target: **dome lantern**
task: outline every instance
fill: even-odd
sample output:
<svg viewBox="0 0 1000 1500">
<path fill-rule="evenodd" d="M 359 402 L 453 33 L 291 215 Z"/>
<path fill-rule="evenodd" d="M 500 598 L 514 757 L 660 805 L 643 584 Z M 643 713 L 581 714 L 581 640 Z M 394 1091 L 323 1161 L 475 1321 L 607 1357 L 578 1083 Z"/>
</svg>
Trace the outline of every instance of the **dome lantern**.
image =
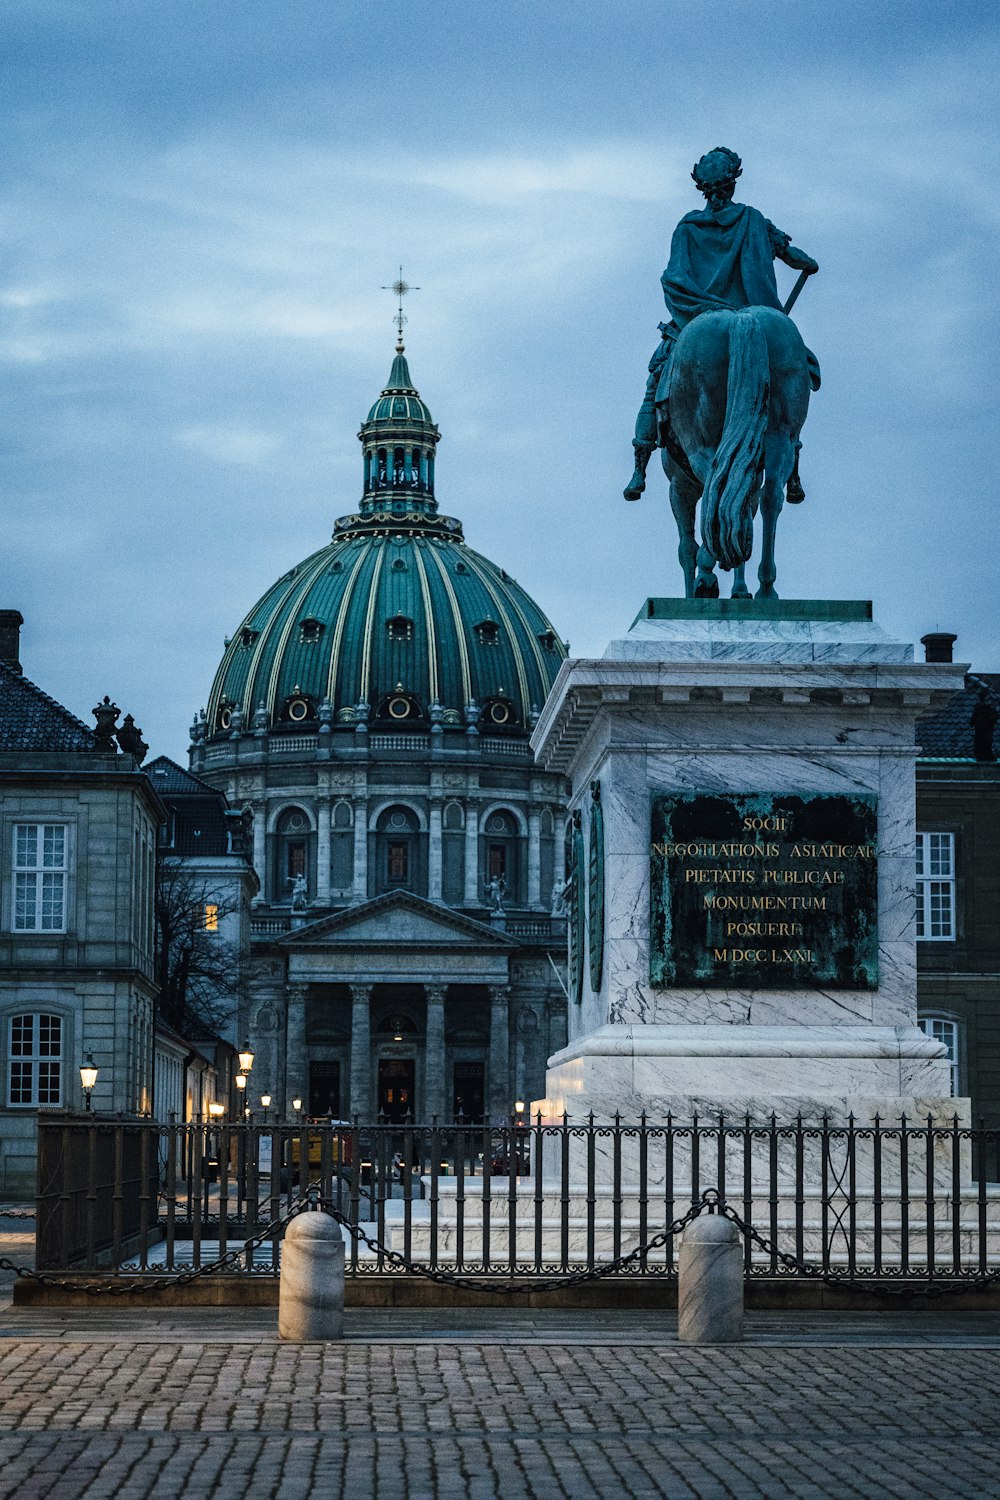
<svg viewBox="0 0 1000 1500">
<path fill-rule="evenodd" d="M 362 516 L 385 514 L 396 516 L 434 516 L 437 512 L 434 485 L 435 452 L 440 433 L 413 383 L 400 333 L 388 381 L 358 434 L 364 453 L 363 497 L 359 509 Z"/>
</svg>

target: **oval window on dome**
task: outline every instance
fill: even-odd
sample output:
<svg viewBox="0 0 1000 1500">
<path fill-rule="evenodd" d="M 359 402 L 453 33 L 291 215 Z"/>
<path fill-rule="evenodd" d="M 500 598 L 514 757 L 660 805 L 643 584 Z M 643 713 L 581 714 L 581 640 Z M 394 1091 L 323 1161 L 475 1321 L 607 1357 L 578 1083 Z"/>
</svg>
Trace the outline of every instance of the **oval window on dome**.
<svg viewBox="0 0 1000 1500">
<path fill-rule="evenodd" d="M 501 702 L 497 702 L 492 704 L 489 710 L 489 718 L 492 723 L 499 724 L 506 724 L 510 722 L 512 718 L 511 708 L 508 704 Z"/>
<path fill-rule="evenodd" d="M 409 717 L 411 712 L 411 704 L 407 698 L 400 696 L 395 696 L 389 700 L 388 707 L 389 716 L 394 719 L 401 720 Z"/>
<path fill-rule="evenodd" d="M 227 707 L 223 707 L 219 713 L 218 718 L 218 724 L 220 729 L 227 730 L 231 727 L 232 721 L 232 711 Z"/>
<path fill-rule="evenodd" d="M 309 717 L 310 708 L 308 701 L 303 698 L 295 698 L 288 704 L 288 718 L 294 722 L 302 722 Z"/>
</svg>

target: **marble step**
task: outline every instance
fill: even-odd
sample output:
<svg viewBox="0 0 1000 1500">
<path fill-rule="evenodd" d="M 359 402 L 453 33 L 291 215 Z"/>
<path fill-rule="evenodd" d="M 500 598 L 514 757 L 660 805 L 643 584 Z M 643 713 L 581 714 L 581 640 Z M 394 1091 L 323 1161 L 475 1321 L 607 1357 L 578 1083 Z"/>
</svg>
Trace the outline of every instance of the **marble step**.
<svg viewBox="0 0 1000 1500">
<path fill-rule="evenodd" d="M 596 1219 L 592 1233 L 595 1257 L 603 1261 L 628 1252 L 641 1241 L 638 1221 L 622 1220 L 617 1235 L 612 1219 Z M 461 1239 L 464 1260 L 482 1259 L 484 1238 L 481 1225 L 466 1225 L 461 1238 L 455 1223 L 439 1222 L 435 1241 L 439 1260 L 454 1260 Z M 542 1259 L 547 1262 L 558 1262 L 562 1256 L 563 1230 L 561 1220 L 543 1220 L 541 1228 Z M 899 1262 L 903 1236 L 899 1221 L 883 1220 L 880 1239 L 882 1259 L 887 1264 Z M 875 1247 L 875 1221 L 858 1217 L 854 1237 L 858 1262 L 872 1263 Z M 568 1225 L 568 1255 L 573 1261 L 586 1260 L 591 1234 L 585 1221 L 573 1218 Z M 427 1260 L 431 1255 L 432 1237 L 429 1223 L 413 1222 L 410 1232 L 410 1253 L 414 1259 Z M 515 1226 L 515 1257 L 520 1261 L 533 1261 L 536 1250 L 536 1234 L 534 1222 Z M 818 1261 L 822 1255 L 824 1235 L 818 1219 L 803 1225 L 803 1254 L 807 1260 Z M 980 1237 L 977 1230 L 963 1229 L 958 1235 L 958 1254 L 963 1265 L 976 1266 L 980 1256 Z M 954 1253 L 952 1230 L 947 1227 L 937 1229 L 933 1236 L 934 1261 L 944 1268 L 951 1263 Z M 509 1256 L 510 1226 L 490 1223 L 490 1261 L 501 1261 Z M 910 1263 L 918 1265 L 926 1260 L 927 1234 L 923 1226 L 911 1224 L 906 1238 Z M 779 1218 L 776 1242 L 781 1251 L 796 1253 L 796 1228 L 794 1219 Z M 984 1239 L 987 1264 L 1000 1264 L 1000 1223 L 990 1226 Z M 847 1235 L 830 1225 L 826 1237 L 832 1252 L 847 1260 Z M 400 1253 L 404 1247 L 403 1225 L 387 1226 L 385 1243 Z M 663 1225 L 647 1224 L 645 1240 L 654 1238 Z M 768 1239 L 772 1236 L 766 1221 L 758 1221 L 754 1227 Z M 667 1256 L 664 1248 L 649 1257 L 662 1262 Z M 679 1241 L 674 1239 L 674 1257 Z"/>
</svg>

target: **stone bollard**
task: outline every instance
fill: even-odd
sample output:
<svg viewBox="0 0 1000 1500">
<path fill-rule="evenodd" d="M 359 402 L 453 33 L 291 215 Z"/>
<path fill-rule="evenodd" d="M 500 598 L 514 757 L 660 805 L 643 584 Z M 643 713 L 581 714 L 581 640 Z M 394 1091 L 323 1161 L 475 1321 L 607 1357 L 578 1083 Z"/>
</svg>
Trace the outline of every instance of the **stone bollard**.
<svg viewBox="0 0 1000 1500">
<path fill-rule="evenodd" d="M 678 1258 L 678 1339 L 697 1344 L 741 1342 L 743 1335 L 744 1291 L 743 1251 L 739 1230 L 731 1220 L 721 1214 L 703 1213 L 684 1229 Z"/>
<path fill-rule="evenodd" d="M 305 1211 L 296 1216 L 288 1226 L 282 1243 L 279 1288 L 278 1334 L 281 1339 L 302 1342 L 335 1340 L 342 1338 L 345 1271 L 345 1249 L 339 1224 L 326 1213 Z"/>
</svg>

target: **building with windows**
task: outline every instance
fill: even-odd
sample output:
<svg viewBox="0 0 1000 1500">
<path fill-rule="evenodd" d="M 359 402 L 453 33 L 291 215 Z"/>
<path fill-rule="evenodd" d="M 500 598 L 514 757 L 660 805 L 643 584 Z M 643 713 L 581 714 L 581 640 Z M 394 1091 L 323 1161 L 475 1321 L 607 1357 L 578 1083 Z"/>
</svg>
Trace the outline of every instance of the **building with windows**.
<svg viewBox="0 0 1000 1500">
<path fill-rule="evenodd" d="M 157 848 L 156 937 L 156 979 L 159 991 L 155 1042 L 153 1107 L 157 1119 L 190 1120 L 204 1114 L 211 1102 L 223 1101 L 231 1111 L 237 1106 L 233 1085 L 237 1053 L 248 1030 L 247 979 L 249 970 L 251 901 L 260 888 L 249 855 L 249 825 L 246 813 L 230 808 L 224 794 L 163 755 L 144 767 L 166 810 Z"/>
<path fill-rule="evenodd" d="M 85 1104 L 79 1069 L 91 1057 L 98 1070 L 92 1099 L 95 1110 L 146 1112 L 151 1103 L 155 985 L 153 966 L 153 893 L 156 832 L 165 811 L 140 766 L 145 747 L 129 715 L 117 729 L 118 710 L 107 698 L 96 710 L 97 728 L 89 728 L 23 675 L 19 660 L 20 612 L 0 610 L 0 1024 L 4 1061 L 0 1115 L 0 1194 L 16 1195 L 34 1192 L 37 1111 L 48 1108 L 80 1109 Z"/>
<path fill-rule="evenodd" d="M 918 947 L 918 1001 L 921 1025 L 947 1045 L 952 1061 L 953 1093 L 971 1096 L 973 1119 L 1000 1128 L 1000 766 L 997 762 L 1000 675 L 968 673 L 965 688 L 942 711 L 924 717 L 918 722 L 917 801 L 916 927 Z M 955 636 L 936 632 L 923 638 L 928 661 L 951 661 Z"/>
<path fill-rule="evenodd" d="M 535 766 L 528 739 L 566 649 L 546 615 L 505 570 L 466 546 L 460 521 L 438 513 L 434 463 L 440 432 L 413 384 L 401 340 L 386 384 L 359 432 L 363 453 L 362 496 L 356 510 L 336 520 L 331 542 L 291 569 L 252 607 L 226 644 L 206 708 L 193 725 L 190 770 L 251 816 L 253 862 L 260 888 L 252 914 L 249 1040 L 257 1056 L 254 1073 L 286 1113 L 297 1098 L 309 1114 L 499 1118 L 543 1091 L 546 1058 L 565 1043 L 564 916 L 559 915 L 566 783 Z"/>
</svg>

